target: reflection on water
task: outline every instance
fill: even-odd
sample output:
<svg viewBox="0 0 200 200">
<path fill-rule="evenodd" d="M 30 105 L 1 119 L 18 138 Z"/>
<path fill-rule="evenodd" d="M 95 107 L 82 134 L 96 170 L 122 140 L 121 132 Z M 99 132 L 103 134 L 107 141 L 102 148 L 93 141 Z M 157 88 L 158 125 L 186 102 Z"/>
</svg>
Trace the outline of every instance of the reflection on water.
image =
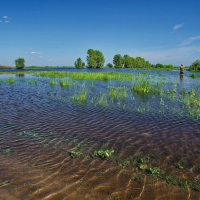
<svg viewBox="0 0 200 200">
<path fill-rule="evenodd" d="M 182 182 L 178 185 L 168 184 L 163 179 L 155 177 L 135 167 L 134 161 L 139 160 L 140 168 L 147 163 L 146 158 L 150 159 L 151 167 L 155 170 L 151 173 L 157 174 L 154 165 L 159 167 L 171 177 L 178 177 L 182 180 L 187 179 L 200 181 L 200 123 L 198 119 L 188 118 L 185 111 L 181 116 L 173 112 L 173 107 L 180 109 L 175 101 L 177 96 L 170 93 L 169 99 L 153 97 L 143 98 L 135 96 L 128 90 L 122 95 L 120 100 L 114 98 L 113 86 L 120 87 L 126 83 L 106 82 L 98 82 L 93 83 L 85 81 L 63 89 L 60 85 L 49 86 L 49 79 L 41 78 L 34 78 L 26 75 L 25 79 L 18 76 L 16 84 L 0 84 L 0 91 L 0 183 L 0 199 L 46 199 L 50 200 L 69 199 L 103 199 L 111 199 L 115 200 L 124 199 L 200 199 L 200 193 L 186 186 L 181 186 Z M 109 160 L 93 158 L 89 155 L 97 149 L 115 149 L 114 158 Z M 83 87 L 88 90 L 87 103 L 81 104 L 72 101 L 71 96 L 81 93 Z M 72 158 L 68 152 L 82 146 L 83 154 L 79 157 Z M 186 76 L 181 87 L 192 88 L 196 84 L 188 81 Z M 107 105 L 104 98 L 100 98 L 104 94 L 108 94 Z M 130 161 L 132 165 L 127 165 L 126 161 Z M 178 82 L 178 76 L 173 80 Z M 158 110 L 162 108 L 163 115 Z M 97 93 L 95 98 L 93 93 Z"/>
</svg>

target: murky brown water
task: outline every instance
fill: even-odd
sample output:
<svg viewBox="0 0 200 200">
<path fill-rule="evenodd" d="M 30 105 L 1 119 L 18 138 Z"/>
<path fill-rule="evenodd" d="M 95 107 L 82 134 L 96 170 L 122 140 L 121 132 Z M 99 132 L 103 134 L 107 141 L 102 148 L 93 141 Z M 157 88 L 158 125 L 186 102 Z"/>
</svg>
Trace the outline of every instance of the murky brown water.
<svg viewBox="0 0 200 200">
<path fill-rule="evenodd" d="M 156 180 L 149 175 L 142 172 L 142 182 L 135 181 L 134 176 L 138 174 L 138 170 L 132 167 L 128 167 L 122 168 L 115 162 L 111 160 L 104 160 L 96 158 L 92 158 L 89 153 L 97 149 L 104 147 L 115 150 L 115 154 L 122 158 L 133 157 L 140 154 L 145 155 L 154 155 L 156 162 L 163 168 L 167 169 L 169 173 L 182 177 L 187 176 L 200 180 L 200 174 L 193 171 L 191 166 L 196 165 L 200 165 L 200 121 L 189 119 L 185 117 L 179 118 L 175 116 L 171 115 L 162 116 L 150 114 L 144 114 L 117 109 L 104 108 L 93 106 L 72 104 L 64 103 L 58 100 L 47 98 L 48 94 L 51 90 L 41 86 L 24 86 L 24 84 L 18 85 L 3 85 L 0 89 L 0 199 L 11 200 L 35 200 L 39 199 L 50 200 L 102 200 L 111 199 L 115 200 L 138 199 L 152 200 L 157 199 L 200 199 L 200 193 L 194 190 L 168 184 L 164 181 L 160 180 Z M 72 158 L 68 151 L 78 144 L 83 145 L 86 150 L 85 154 L 79 158 Z M 190 165 L 187 169 L 179 170 L 172 164 L 183 159 Z"/>
</svg>

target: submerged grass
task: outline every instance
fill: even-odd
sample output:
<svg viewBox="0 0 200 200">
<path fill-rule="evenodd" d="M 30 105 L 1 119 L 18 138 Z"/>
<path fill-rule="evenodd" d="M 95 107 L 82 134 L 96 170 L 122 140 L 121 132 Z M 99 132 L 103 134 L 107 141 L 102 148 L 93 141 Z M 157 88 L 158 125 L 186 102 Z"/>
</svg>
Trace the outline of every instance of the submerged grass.
<svg viewBox="0 0 200 200">
<path fill-rule="evenodd" d="M 143 183 L 145 177 L 149 177 L 154 179 L 156 181 L 164 181 L 168 184 L 178 186 L 182 188 L 189 188 L 196 191 L 200 192 L 200 181 L 194 178 L 187 178 L 184 176 L 173 175 L 160 167 L 158 164 L 158 161 L 155 156 L 151 154 L 147 155 L 143 155 L 141 154 L 125 158 L 121 158 L 117 154 L 114 149 L 104 148 L 99 149 L 95 150 L 95 148 L 91 153 L 91 146 L 87 144 L 79 143 L 70 143 L 70 139 L 66 139 L 67 143 L 72 145 L 69 145 L 71 150 L 67 151 L 72 158 L 78 158 L 84 156 L 89 156 L 93 159 L 99 158 L 103 160 L 109 160 L 116 163 L 123 168 L 128 167 L 133 169 L 134 173 L 131 179 L 139 183 Z M 66 150 L 65 145 L 60 145 L 56 139 L 49 141 L 46 139 L 46 135 L 34 132 L 28 131 L 25 131 L 18 133 L 19 136 L 32 138 L 34 139 L 41 140 L 40 144 L 55 149 L 59 149 Z M 182 170 L 182 167 L 178 167 L 178 170 Z M 182 166 L 182 162 L 181 165 Z"/>
<path fill-rule="evenodd" d="M 69 77 L 76 80 L 91 80 L 108 81 L 112 80 L 119 81 L 132 81 L 133 79 L 133 74 L 126 73 L 110 72 L 60 72 L 53 71 L 49 72 L 43 72 L 33 73 L 36 74 L 38 76 L 44 77 L 55 78 L 62 78 Z"/>
</svg>

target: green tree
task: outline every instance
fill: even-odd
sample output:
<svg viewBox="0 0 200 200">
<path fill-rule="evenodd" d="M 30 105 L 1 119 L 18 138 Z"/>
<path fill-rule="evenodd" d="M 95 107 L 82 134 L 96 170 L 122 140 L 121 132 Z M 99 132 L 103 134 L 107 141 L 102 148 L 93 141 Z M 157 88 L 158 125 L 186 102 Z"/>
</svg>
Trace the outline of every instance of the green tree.
<svg viewBox="0 0 200 200">
<path fill-rule="evenodd" d="M 113 64 L 109 63 L 108 62 L 107 67 L 112 68 L 114 67 Z"/>
<path fill-rule="evenodd" d="M 200 71 L 200 60 L 195 60 L 197 61 L 193 62 L 189 69 L 189 70 L 194 71 Z"/>
<path fill-rule="evenodd" d="M 23 69 L 25 66 L 25 59 L 23 58 L 19 58 L 15 60 L 16 68 L 19 69 Z"/>
<path fill-rule="evenodd" d="M 85 67 L 85 63 L 83 62 L 81 58 L 78 58 L 75 62 L 74 64 L 76 68 L 84 68 Z"/>
<path fill-rule="evenodd" d="M 87 63 L 89 68 L 103 68 L 104 66 L 105 60 L 104 56 L 102 52 L 98 50 L 89 49 L 87 52 L 88 56 L 87 57 Z"/>
<path fill-rule="evenodd" d="M 131 57 L 128 55 L 124 55 L 124 66 L 125 68 L 129 68 L 132 67 L 132 57 Z"/>
<path fill-rule="evenodd" d="M 113 59 L 113 63 L 116 69 L 117 68 L 122 68 L 124 64 L 124 60 L 122 56 L 120 55 L 122 54 L 116 54 Z"/>
</svg>

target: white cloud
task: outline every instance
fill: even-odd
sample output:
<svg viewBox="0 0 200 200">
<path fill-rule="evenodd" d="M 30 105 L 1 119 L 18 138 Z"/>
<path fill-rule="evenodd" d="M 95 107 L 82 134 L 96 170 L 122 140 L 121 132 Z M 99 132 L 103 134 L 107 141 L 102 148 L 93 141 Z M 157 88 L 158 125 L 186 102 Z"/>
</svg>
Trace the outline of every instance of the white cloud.
<svg viewBox="0 0 200 200">
<path fill-rule="evenodd" d="M 196 36 L 190 37 L 184 40 L 181 44 L 181 46 L 186 46 L 191 44 L 195 42 L 196 41 L 200 40 L 200 35 Z"/>
<path fill-rule="evenodd" d="M 31 52 L 30 53 L 30 54 L 41 55 L 41 53 L 33 51 Z"/>
<path fill-rule="evenodd" d="M 184 25 L 184 23 L 181 23 L 177 24 L 173 26 L 173 30 L 175 31 L 183 27 Z"/>
<path fill-rule="evenodd" d="M 10 23 L 11 21 L 11 17 L 7 16 L 3 16 L 1 17 L 0 18 L 0 23 Z"/>
</svg>

